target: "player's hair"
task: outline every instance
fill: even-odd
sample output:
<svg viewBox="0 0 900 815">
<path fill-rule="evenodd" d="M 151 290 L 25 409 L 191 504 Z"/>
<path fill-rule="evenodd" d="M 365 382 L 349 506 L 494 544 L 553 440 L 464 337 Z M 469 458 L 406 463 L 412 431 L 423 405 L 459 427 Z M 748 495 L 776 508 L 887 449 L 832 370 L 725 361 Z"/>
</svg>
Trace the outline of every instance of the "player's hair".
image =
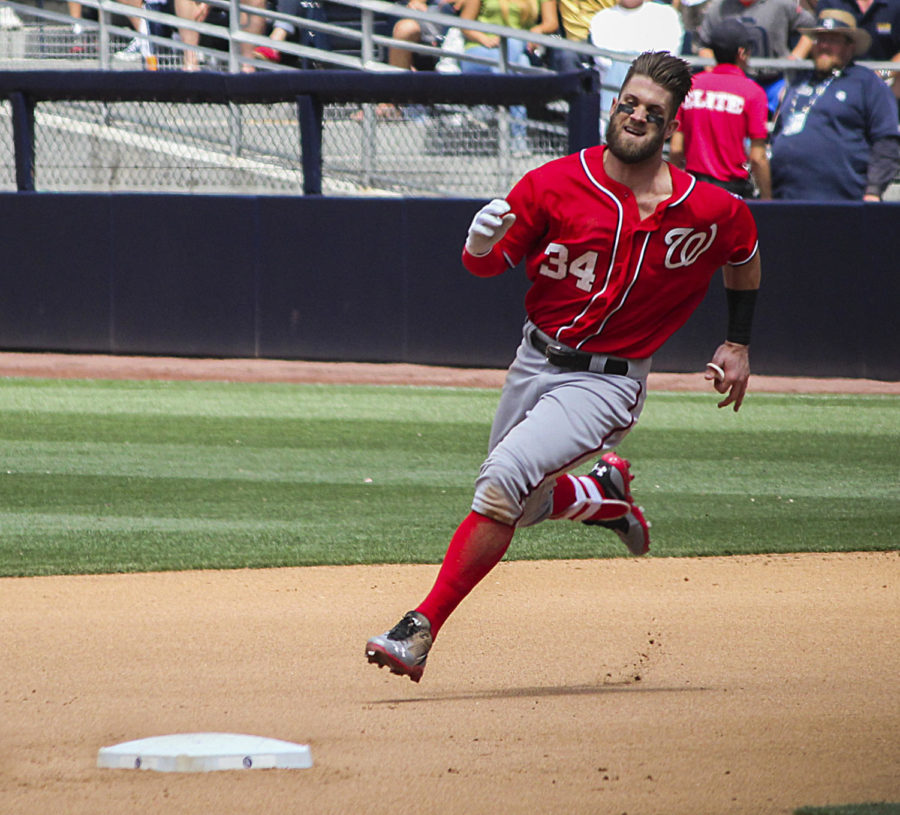
<svg viewBox="0 0 900 815">
<path fill-rule="evenodd" d="M 646 76 L 654 82 L 668 91 L 672 95 L 673 104 L 671 115 L 675 115 L 692 86 L 692 75 L 690 66 L 688 62 L 666 51 L 648 52 L 641 53 L 632 63 L 622 85 L 623 89 L 634 75 L 641 75 Z"/>
</svg>

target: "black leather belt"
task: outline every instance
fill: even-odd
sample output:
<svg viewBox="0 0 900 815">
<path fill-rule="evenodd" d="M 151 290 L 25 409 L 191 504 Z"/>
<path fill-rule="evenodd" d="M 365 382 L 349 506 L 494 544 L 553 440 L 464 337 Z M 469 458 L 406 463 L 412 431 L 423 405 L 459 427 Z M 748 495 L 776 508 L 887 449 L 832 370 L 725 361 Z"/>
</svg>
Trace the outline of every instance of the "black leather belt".
<svg viewBox="0 0 900 815">
<path fill-rule="evenodd" d="M 745 179 L 723 180 L 701 173 L 691 173 L 698 179 L 721 187 L 744 198 L 753 198 L 755 192 L 753 184 L 749 178 Z"/>
<path fill-rule="evenodd" d="M 585 371 L 594 370 L 599 373 L 598 366 L 592 367 L 592 361 L 597 357 L 602 357 L 606 355 L 597 355 L 569 348 L 545 339 L 539 329 L 533 329 L 530 335 L 530 340 L 533 346 L 554 366 L 568 370 L 579 371 Z M 626 359 L 611 357 L 605 357 L 602 366 L 602 373 L 614 375 L 628 376 L 629 364 Z"/>
</svg>

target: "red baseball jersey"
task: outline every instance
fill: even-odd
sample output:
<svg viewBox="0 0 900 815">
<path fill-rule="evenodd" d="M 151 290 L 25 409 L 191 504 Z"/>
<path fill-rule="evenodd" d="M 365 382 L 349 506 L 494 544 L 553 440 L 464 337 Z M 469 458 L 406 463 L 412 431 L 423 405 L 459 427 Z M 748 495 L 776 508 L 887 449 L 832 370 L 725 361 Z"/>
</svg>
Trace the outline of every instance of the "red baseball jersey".
<svg viewBox="0 0 900 815">
<path fill-rule="evenodd" d="M 757 228 L 745 201 L 714 185 L 704 183 L 668 164 L 673 184 L 673 196 L 659 204 L 652 216 L 642 220 L 632 190 L 610 178 L 603 168 L 603 147 L 593 147 L 548 163 L 527 173 L 506 197 L 517 220 L 487 256 L 475 257 L 463 250 L 463 263 L 472 274 L 485 277 L 497 275 L 525 260 L 527 277 L 532 282 L 524 300 L 528 316 L 539 328 L 565 345 L 589 352 L 636 358 L 650 357 L 684 323 L 704 297 L 713 273 L 724 264 L 739 266 L 751 260 L 757 250 Z"/>
<path fill-rule="evenodd" d="M 692 88 L 681 108 L 679 129 L 684 133 L 686 169 L 690 172 L 702 173 L 724 181 L 746 180 L 749 175 L 745 139 L 766 139 L 768 135 L 767 125 L 768 103 L 766 94 L 762 87 L 747 77 L 739 67 L 729 64 L 719 64 L 711 71 L 702 71 L 694 76 Z"/>
</svg>

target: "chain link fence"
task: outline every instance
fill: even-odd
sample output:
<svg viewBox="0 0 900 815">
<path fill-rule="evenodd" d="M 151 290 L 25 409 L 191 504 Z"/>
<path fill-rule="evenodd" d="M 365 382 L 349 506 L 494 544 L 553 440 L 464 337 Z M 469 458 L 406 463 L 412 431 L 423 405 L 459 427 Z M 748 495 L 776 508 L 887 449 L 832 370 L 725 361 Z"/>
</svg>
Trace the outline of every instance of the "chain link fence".
<svg viewBox="0 0 900 815">
<path fill-rule="evenodd" d="M 296 194 L 303 190 L 300 131 L 296 106 L 291 102 L 268 104 L 179 104 L 164 102 L 44 102 L 35 105 L 35 190 L 58 191 Z M 328 195 L 394 195 L 476 197 L 502 196 L 525 171 L 567 151 L 567 101 L 558 100 L 535 111 L 486 105 L 422 104 L 327 104 L 322 121 L 322 193 Z M 106 61 L 114 71 L 147 70 L 147 58 L 123 32 L 101 38 L 98 31 L 31 17 L 17 4 L 15 25 L 0 29 L 0 68 L 7 70 L 96 70 L 101 62 L 101 40 L 108 50 Z M 16 190 L 10 104 L 3 100 L 0 109 L 0 191 Z M 181 69 L 181 51 L 156 44 L 153 49 L 153 69 Z M 204 71 L 227 70 L 227 52 L 204 56 Z"/>
<path fill-rule="evenodd" d="M 304 181 L 297 107 L 293 103 L 236 104 L 148 102 L 48 102 L 36 104 L 34 136 L 34 189 L 41 191 L 149 192 L 301 194 Z M 487 106 L 415 105 L 395 107 L 397 118 L 384 119 L 375 105 L 325 105 L 322 130 L 323 195 L 393 195 L 479 197 L 502 195 L 526 170 L 566 151 L 567 127 L 535 121 L 529 122 L 521 150 L 500 149 L 505 137 L 510 143 L 511 117 L 505 108 Z M 0 191 L 16 191 L 10 102 L 0 102 Z"/>
</svg>

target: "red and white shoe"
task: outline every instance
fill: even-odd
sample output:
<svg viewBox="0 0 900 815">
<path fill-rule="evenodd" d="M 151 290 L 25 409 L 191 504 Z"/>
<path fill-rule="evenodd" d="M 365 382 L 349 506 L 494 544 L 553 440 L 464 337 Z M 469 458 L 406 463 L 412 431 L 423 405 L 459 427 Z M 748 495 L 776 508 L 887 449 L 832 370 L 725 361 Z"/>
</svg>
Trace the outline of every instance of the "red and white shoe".
<svg viewBox="0 0 900 815">
<path fill-rule="evenodd" d="M 630 471 L 630 463 L 613 452 L 609 452 L 603 455 L 588 475 L 598 484 L 604 495 L 608 498 L 626 502 L 630 508 L 623 516 L 612 520 L 591 520 L 582 522 L 588 525 L 598 525 L 614 531 L 620 538 L 632 554 L 640 556 L 649 551 L 650 540 L 649 531 L 650 524 L 645 519 L 642 508 L 635 505 L 630 488 L 630 483 L 634 477 Z"/>
<path fill-rule="evenodd" d="M 385 634 L 373 637 L 367 642 L 365 651 L 368 662 L 390 669 L 391 673 L 409 676 L 412 681 L 419 682 L 433 641 L 430 622 L 423 614 L 410 610 L 401 621 Z"/>
</svg>

